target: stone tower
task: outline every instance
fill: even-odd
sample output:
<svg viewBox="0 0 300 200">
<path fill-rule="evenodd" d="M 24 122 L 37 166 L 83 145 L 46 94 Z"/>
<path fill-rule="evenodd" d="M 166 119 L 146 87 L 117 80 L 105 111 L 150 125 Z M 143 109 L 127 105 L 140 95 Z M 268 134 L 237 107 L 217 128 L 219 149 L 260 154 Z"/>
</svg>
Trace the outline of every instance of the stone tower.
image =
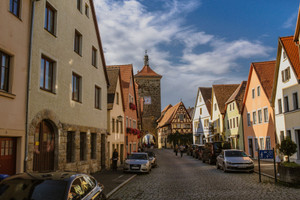
<svg viewBox="0 0 300 200">
<path fill-rule="evenodd" d="M 143 69 L 134 76 L 135 80 L 138 85 L 138 94 L 140 98 L 143 98 L 144 102 L 143 101 L 142 121 L 142 125 L 144 133 L 148 133 L 154 135 L 157 145 L 157 132 L 156 130 L 157 124 L 156 120 L 160 117 L 161 113 L 161 92 L 160 81 L 162 76 L 158 74 L 151 69 L 149 65 L 149 59 L 146 50 L 144 58 L 144 65 Z"/>
</svg>

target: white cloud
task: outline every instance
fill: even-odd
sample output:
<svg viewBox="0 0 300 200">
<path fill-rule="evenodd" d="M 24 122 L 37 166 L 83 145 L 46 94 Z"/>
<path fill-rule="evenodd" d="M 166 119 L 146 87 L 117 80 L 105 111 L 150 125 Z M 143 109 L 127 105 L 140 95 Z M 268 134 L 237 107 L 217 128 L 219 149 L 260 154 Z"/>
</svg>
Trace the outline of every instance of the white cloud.
<svg viewBox="0 0 300 200">
<path fill-rule="evenodd" d="M 174 0 L 170 1 L 156 0 L 161 2 L 163 10 L 149 12 L 140 0 L 120 0 L 116 1 L 106 0 L 98 0 L 94 2 L 99 20 L 99 24 L 102 41 L 105 52 L 106 61 L 108 65 L 133 63 L 135 71 L 142 69 L 143 63 L 144 50 L 147 49 L 150 59 L 150 66 L 158 73 L 163 74 L 162 85 L 162 106 L 166 105 L 170 103 L 174 104 L 180 100 L 180 98 L 187 99 L 187 104 L 193 105 L 198 86 L 208 86 L 217 81 L 233 82 L 238 83 L 243 79 L 239 76 L 229 77 L 224 73 L 234 70 L 237 66 L 237 60 L 253 57 L 266 57 L 271 49 L 256 41 L 241 40 L 227 41 L 223 38 L 219 38 L 211 34 L 207 34 L 204 30 L 199 30 L 195 27 L 185 25 L 185 14 L 189 13 L 201 5 L 198 0 L 185 0 L 187 1 Z M 180 49 L 180 55 L 174 55 L 174 48 Z M 206 51 L 198 49 L 200 47 L 206 47 Z"/>
<path fill-rule="evenodd" d="M 293 28 L 295 26 L 297 18 L 297 12 L 293 13 L 285 22 L 284 21 L 283 28 L 288 28 L 286 29 Z"/>
</svg>

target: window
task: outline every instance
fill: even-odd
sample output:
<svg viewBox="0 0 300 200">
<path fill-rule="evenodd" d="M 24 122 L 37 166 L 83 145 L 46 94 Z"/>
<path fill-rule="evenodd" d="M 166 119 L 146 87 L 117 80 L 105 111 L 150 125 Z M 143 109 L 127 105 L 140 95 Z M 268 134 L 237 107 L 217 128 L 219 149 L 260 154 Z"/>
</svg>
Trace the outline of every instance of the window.
<svg viewBox="0 0 300 200">
<path fill-rule="evenodd" d="M 81 77 L 78 75 L 74 73 L 73 72 L 72 79 L 72 100 L 79 102 L 80 102 L 81 98 L 80 100 L 81 96 Z"/>
<path fill-rule="evenodd" d="M 179 114 L 180 121 L 183 121 L 184 119 L 184 118 L 183 114 Z"/>
<path fill-rule="evenodd" d="M 234 110 L 235 109 L 235 105 L 236 104 L 232 103 L 233 108 L 231 109 Z"/>
<path fill-rule="evenodd" d="M 92 47 L 92 65 L 95 67 L 97 67 L 97 49 L 94 47 Z"/>
<path fill-rule="evenodd" d="M 255 138 L 255 151 L 258 151 L 259 146 L 258 145 L 258 138 Z"/>
<path fill-rule="evenodd" d="M 266 149 L 269 150 L 271 149 L 271 144 L 270 137 L 267 136 L 266 139 Z"/>
<path fill-rule="evenodd" d="M 215 112 L 217 109 L 217 104 L 215 102 L 214 107 Z"/>
<path fill-rule="evenodd" d="M 77 0 L 77 8 L 81 13 L 82 9 L 82 0 Z"/>
<path fill-rule="evenodd" d="M 258 110 L 258 123 L 262 123 L 262 110 Z"/>
<path fill-rule="evenodd" d="M 264 114 L 264 122 L 268 122 L 269 118 L 268 117 L 268 108 L 264 108 L 263 110 Z"/>
<path fill-rule="evenodd" d="M 119 105 L 119 93 L 117 91 L 116 96 L 116 104 Z"/>
<path fill-rule="evenodd" d="M 101 109 L 101 88 L 97 86 L 95 86 L 95 108 L 100 109 Z"/>
<path fill-rule="evenodd" d="M 40 88 L 48 91 L 53 92 L 54 73 L 54 62 L 48 58 L 44 56 L 42 56 L 41 61 L 40 82 Z"/>
<path fill-rule="evenodd" d="M 236 124 L 237 128 L 239 126 L 238 123 L 239 125 L 238 121 L 238 117 L 236 117 Z"/>
<path fill-rule="evenodd" d="M 284 104 L 285 112 L 289 112 L 289 103 L 288 96 L 285 96 L 284 99 Z"/>
<path fill-rule="evenodd" d="M 252 97 L 254 100 L 255 96 L 255 89 L 252 89 Z"/>
<path fill-rule="evenodd" d="M 137 128 L 136 124 L 136 120 L 133 120 L 133 128 L 137 129 L 135 128 Z"/>
<path fill-rule="evenodd" d="M 247 125 L 250 126 L 251 126 L 250 113 L 247 113 Z"/>
<path fill-rule="evenodd" d="M 95 133 L 91 133 L 90 146 L 91 144 L 90 148 L 91 146 L 91 159 L 96 159 L 96 150 L 97 138 L 97 134 Z"/>
<path fill-rule="evenodd" d="M 121 119 L 120 123 L 121 135 L 123 132 L 123 121 Z"/>
<path fill-rule="evenodd" d="M 257 96 L 260 96 L 260 86 L 258 86 L 257 89 Z"/>
<path fill-rule="evenodd" d="M 19 19 L 20 15 L 20 0 L 10 0 L 10 9 L 9 9 L 11 13 L 18 17 Z"/>
<path fill-rule="evenodd" d="M 67 163 L 74 162 L 75 160 L 75 132 L 71 131 L 68 131 L 67 134 L 67 153 L 66 157 L 67 157 L 66 159 Z"/>
<path fill-rule="evenodd" d="M 227 128 L 230 129 L 229 119 L 228 121 L 227 119 Z"/>
<path fill-rule="evenodd" d="M 54 35 L 55 33 L 55 16 L 56 12 L 54 8 L 47 2 L 46 4 L 45 13 L 45 21 L 44 28 L 49 32 Z"/>
<path fill-rule="evenodd" d="M 283 59 L 286 59 L 287 57 L 287 55 L 285 51 L 283 51 Z"/>
<path fill-rule="evenodd" d="M 199 102 L 203 101 L 202 100 L 201 96 L 199 96 Z"/>
<path fill-rule="evenodd" d="M 202 108 L 200 108 L 200 115 L 202 115 Z"/>
<path fill-rule="evenodd" d="M 133 120 L 129 119 L 129 127 L 132 128 L 132 121 Z"/>
<path fill-rule="evenodd" d="M 229 104 L 229 109 L 231 112 L 231 104 Z"/>
<path fill-rule="evenodd" d="M 126 117 L 126 129 L 128 126 L 128 117 Z"/>
<path fill-rule="evenodd" d="M 259 138 L 260 140 L 260 150 L 264 150 L 264 138 Z"/>
<path fill-rule="evenodd" d="M 293 93 L 293 102 L 294 110 L 298 109 L 299 105 L 298 107 L 298 96 L 297 92 L 295 93 Z"/>
<path fill-rule="evenodd" d="M 284 139 L 284 131 L 280 131 L 280 141 L 283 141 Z"/>
<path fill-rule="evenodd" d="M 281 114 L 282 112 L 282 103 L 281 99 L 278 99 L 278 113 Z"/>
<path fill-rule="evenodd" d="M 82 36 L 76 29 L 75 31 L 74 46 L 74 51 L 80 55 L 81 55 L 82 40 Z"/>
<path fill-rule="evenodd" d="M 289 137 L 291 140 L 291 130 L 287 130 L 286 133 L 286 137 Z"/>
<path fill-rule="evenodd" d="M 10 56 L 0 51 L 0 69 L 0 90 L 3 90 L 7 92 L 9 91 L 9 80 L 10 60 Z"/>
<path fill-rule="evenodd" d="M 119 133 L 119 127 L 118 120 L 116 120 L 116 133 Z"/>
<path fill-rule="evenodd" d="M 234 118 L 232 119 L 233 123 L 233 128 L 235 128 L 235 122 Z"/>
<path fill-rule="evenodd" d="M 177 124 L 177 128 L 180 128 L 180 124 Z"/>
<path fill-rule="evenodd" d="M 85 5 L 85 14 L 88 18 L 89 16 L 89 7 L 86 3 Z"/>
<path fill-rule="evenodd" d="M 255 110 L 252 114 L 253 114 L 253 124 L 256 124 L 257 123 L 256 112 Z"/>
<path fill-rule="evenodd" d="M 281 71 L 282 77 L 282 82 L 286 82 L 287 81 L 290 79 L 290 67 L 287 67 L 287 68 Z"/>
<path fill-rule="evenodd" d="M 115 119 L 113 117 L 112 122 L 112 133 L 116 132 L 115 131 Z"/>
<path fill-rule="evenodd" d="M 232 119 L 230 119 L 230 130 L 232 127 Z"/>
<path fill-rule="evenodd" d="M 86 145 L 87 147 L 86 142 L 86 134 L 85 132 L 81 132 L 80 135 L 80 160 L 83 161 L 81 160 L 86 160 L 86 156 L 87 152 L 86 151 Z"/>
</svg>

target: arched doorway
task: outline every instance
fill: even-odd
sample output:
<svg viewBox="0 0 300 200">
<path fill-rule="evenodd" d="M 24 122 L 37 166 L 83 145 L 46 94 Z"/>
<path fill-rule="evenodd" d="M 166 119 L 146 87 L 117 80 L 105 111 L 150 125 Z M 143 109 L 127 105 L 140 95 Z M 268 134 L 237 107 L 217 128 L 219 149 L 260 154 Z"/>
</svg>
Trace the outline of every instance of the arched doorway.
<svg viewBox="0 0 300 200">
<path fill-rule="evenodd" d="M 152 146 L 156 146 L 157 144 L 156 137 L 153 135 L 149 133 L 145 134 L 142 138 L 142 142 L 144 146 L 148 147 Z"/>
<path fill-rule="evenodd" d="M 33 171 L 44 172 L 54 171 L 54 167 L 55 145 L 55 132 L 53 127 L 51 123 L 46 120 L 42 120 L 37 126 L 35 130 L 34 137 L 34 154 Z"/>
</svg>

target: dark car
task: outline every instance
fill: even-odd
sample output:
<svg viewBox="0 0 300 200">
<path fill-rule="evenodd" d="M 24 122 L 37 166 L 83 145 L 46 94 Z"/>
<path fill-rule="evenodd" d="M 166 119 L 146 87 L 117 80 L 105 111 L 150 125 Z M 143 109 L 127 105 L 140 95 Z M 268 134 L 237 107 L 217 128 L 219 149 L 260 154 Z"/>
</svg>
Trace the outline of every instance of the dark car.
<svg viewBox="0 0 300 200">
<path fill-rule="evenodd" d="M 187 149 L 187 155 L 194 156 L 193 153 L 194 155 L 194 151 L 196 147 L 196 145 L 192 145 L 188 147 L 190 148 Z"/>
<path fill-rule="evenodd" d="M 156 167 L 157 166 L 157 162 L 155 153 L 150 151 L 146 151 L 147 154 L 148 152 L 148 156 L 151 163 L 152 168 Z"/>
<path fill-rule="evenodd" d="M 205 145 L 200 145 L 199 147 L 198 145 L 197 154 L 197 158 L 200 160 L 202 160 L 203 150 L 204 152 Z"/>
<path fill-rule="evenodd" d="M 83 200 L 94 199 L 98 200 L 105 199 L 107 198 L 103 192 L 104 187 L 100 184 L 91 176 L 84 174 L 79 174 L 67 172 L 55 172 L 53 173 L 24 173 L 15 175 L 7 178 L 0 183 L 0 200 L 17 199 L 24 199 L 47 200 Z"/>
<path fill-rule="evenodd" d="M 197 159 L 199 159 L 199 153 L 204 147 L 204 145 L 196 145 L 195 149 L 193 153 L 193 157 Z"/>
<path fill-rule="evenodd" d="M 222 142 L 214 142 L 210 143 L 206 143 L 202 153 L 202 160 L 204 164 L 207 160 L 209 164 L 215 164 L 217 156 L 221 153 L 222 149 Z"/>
</svg>

